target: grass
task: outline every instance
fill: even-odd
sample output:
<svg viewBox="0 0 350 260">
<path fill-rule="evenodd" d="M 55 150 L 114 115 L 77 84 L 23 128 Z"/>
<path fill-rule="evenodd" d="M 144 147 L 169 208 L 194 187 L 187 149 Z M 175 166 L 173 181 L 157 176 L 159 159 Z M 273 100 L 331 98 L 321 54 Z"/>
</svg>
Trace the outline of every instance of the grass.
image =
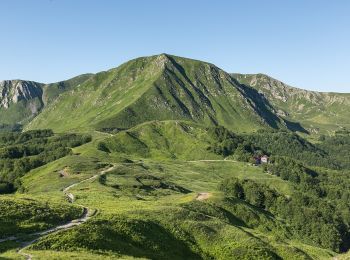
<svg viewBox="0 0 350 260">
<path fill-rule="evenodd" d="M 211 64 L 163 54 L 155 56 L 140 58 L 128 62 L 114 69 L 93 75 L 78 85 L 68 89 L 45 107 L 43 111 L 27 125 L 25 129 L 51 128 L 58 132 L 71 131 L 112 130 L 130 128 L 142 123 L 154 120 L 187 120 L 207 125 L 220 124 L 232 130 L 250 132 L 268 125 L 274 127 L 282 127 L 281 120 L 269 110 L 267 106 L 256 93 L 252 95 L 251 90 L 242 89 L 228 74 Z"/>
<path fill-rule="evenodd" d="M 241 200 L 227 198 L 218 189 L 218 184 L 227 177 L 236 177 L 242 179 L 251 179 L 259 183 L 263 183 L 285 195 L 292 196 L 294 191 L 293 185 L 277 177 L 264 173 L 261 167 L 253 166 L 247 163 L 225 160 L 218 155 L 212 154 L 206 148 L 212 141 L 203 129 L 192 123 L 166 122 L 151 122 L 128 130 L 149 148 L 149 158 L 142 158 L 137 149 L 124 142 L 129 150 L 123 153 L 119 150 L 109 153 L 97 150 L 98 144 L 104 142 L 114 148 L 117 141 L 126 137 L 122 133 L 110 134 L 92 131 L 93 141 L 73 149 L 74 155 L 67 156 L 31 171 L 21 179 L 26 193 L 9 196 L 17 200 L 23 198 L 32 199 L 39 202 L 47 201 L 49 208 L 59 204 L 63 214 L 68 214 L 70 205 L 61 191 L 66 187 L 97 174 L 112 164 L 116 166 L 113 170 L 97 178 L 89 180 L 71 188 L 70 192 L 75 196 L 74 204 L 98 210 L 96 215 L 83 224 L 72 229 L 47 235 L 25 250 L 39 259 L 55 258 L 60 259 L 70 258 L 85 259 L 130 259 L 137 258 L 160 259 L 210 259 L 250 259 L 254 258 L 271 259 L 326 259 L 336 255 L 333 252 L 301 243 L 293 239 L 284 221 Z M 18 256 L 14 251 L 19 244 L 5 244 L 0 257 L 17 260 Z M 196 200 L 197 194 L 205 191 L 211 195 L 208 199 L 201 201 Z M 197 145 L 198 151 L 196 155 L 189 156 L 196 151 L 191 149 Z M 197 160 L 210 158 L 215 161 Z M 35 214 L 31 213 L 32 219 Z"/>
<path fill-rule="evenodd" d="M 57 225 L 79 217 L 82 213 L 81 207 L 60 203 L 53 203 L 46 200 L 40 200 L 28 197 L 28 196 L 9 196 L 2 195 L 0 198 L 0 238 L 3 238 L 13 236 L 20 236 L 24 234 L 30 234 L 39 231 L 48 229 Z"/>
<path fill-rule="evenodd" d="M 87 75 L 64 82 L 43 86 L 43 101 L 46 108 L 32 121 L 27 125 L 25 129 L 52 128 L 56 133 L 75 132 L 92 134 L 93 141 L 73 149 L 73 154 L 59 159 L 31 171 L 21 178 L 25 194 L 0 195 L 0 237 L 11 235 L 21 236 L 51 227 L 77 217 L 83 212 L 79 205 L 97 210 L 95 215 L 82 225 L 45 236 L 25 250 L 38 259 L 65 259 L 69 258 L 86 259 L 256 259 L 327 259 L 337 255 L 333 252 L 296 241 L 284 220 L 238 199 L 228 198 L 218 190 L 218 184 L 228 177 L 253 180 L 266 185 L 286 196 L 292 196 L 296 189 L 291 183 L 263 172 L 262 168 L 231 160 L 224 160 L 223 156 L 213 153 L 211 148 L 216 138 L 208 133 L 208 127 L 219 124 L 237 132 L 251 132 L 264 127 L 284 128 L 282 118 L 276 115 L 271 105 L 290 113 L 286 118 L 294 122 L 301 122 L 305 128 L 332 132 L 336 127 L 349 126 L 347 95 L 306 93 L 302 96 L 282 102 L 269 94 L 269 103 L 254 89 L 240 85 L 228 74 L 211 64 L 168 55 L 160 55 L 132 60 L 115 69 L 93 75 Z M 21 102 L 7 110 L 0 110 L 0 116 L 5 123 L 12 123 L 28 117 L 28 103 Z M 0 243 L 0 259 L 19 259 L 16 249 L 20 246 L 17 241 Z M 81 183 L 69 189 L 75 198 L 72 206 L 61 190 L 74 183 Z M 88 179 L 113 165 L 115 169 L 93 179 Z M 196 199 L 199 193 L 210 194 L 207 199 L 200 201 Z M 30 101 L 38 107 L 42 102 L 38 99 Z"/>
<path fill-rule="evenodd" d="M 223 178 L 229 176 L 235 176 L 239 178 L 248 178 L 265 183 L 289 195 L 293 191 L 285 182 L 277 178 L 266 174 L 258 167 L 254 167 L 244 163 L 228 161 L 214 162 L 195 162 L 173 161 L 161 162 L 149 160 L 140 163 L 118 164 L 116 170 L 106 174 L 106 184 L 97 179 L 72 188 L 71 192 L 76 195 L 76 203 L 98 209 L 98 215 L 92 220 L 83 225 L 72 230 L 50 235 L 32 248 L 44 255 L 48 247 L 58 250 L 78 252 L 87 248 L 96 252 L 110 252 L 117 255 L 129 255 L 135 257 L 161 258 L 164 251 L 174 259 L 187 257 L 193 254 L 203 257 L 211 255 L 219 259 L 226 259 L 234 254 L 240 254 L 242 258 L 250 258 L 259 254 L 267 259 L 273 258 L 277 255 L 286 257 L 291 255 L 297 259 L 303 259 L 308 253 L 291 246 L 288 239 L 283 238 L 284 246 L 280 246 L 276 235 L 280 230 L 277 220 L 263 212 L 243 203 L 226 201 L 222 195 L 217 189 L 218 182 Z M 140 175 L 157 177 L 166 183 L 173 183 L 189 191 L 184 193 L 176 191 L 164 192 L 164 188 L 154 189 L 140 188 L 139 183 L 135 182 L 135 177 Z M 177 255 L 151 239 L 156 238 L 148 228 L 157 223 L 152 229 L 160 228 L 164 235 L 169 240 L 168 244 L 176 248 L 184 246 L 185 255 Z M 196 194 L 205 191 L 214 194 L 208 201 L 200 202 L 195 200 Z M 130 248 L 117 246 L 126 239 L 134 246 Z M 147 245 L 147 250 L 140 248 L 141 243 Z M 106 237 L 114 238 L 109 242 L 104 241 Z M 121 238 L 117 238 L 121 234 L 125 234 Z M 214 240 L 216 243 L 207 243 Z M 325 254 L 329 251 L 321 251 Z"/>
<path fill-rule="evenodd" d="M 37 194 L 48 193 L 52 192 L 61 195 L 63 188 L 77 182 L 87 178 L 91 177 L 95 174 L 102 168 L 106 166 L 106 164 L 101 162 L 97 159 L 93 157 L 88 157 L 76 155 L 71 155 L 57 160 L 41 167 L 33 170 L 28 174 L 21 179 L 25 188 L 26 192 L 33 194 Z"/>
<path fill-rule="evenodd" d="M 209 149 L 210 145 L 215 142 L 214 138 L 209 135 L 207 130 L 201 126 L 190 122 L 176 121 L 152 121 L 137 126 L 127 131 L 120 132 L 102 142 L 102 143 L 107 150 L 113 153 L 123 154 L 127 157 L 140 158 L 153 158 L 158 160 L 171 159 L 185 159 L 189 160 L 194 159 L 219 159 L 223 157 L 213 154 Z"/>
<path fill-rule="evenodd" d="M 276 108 L 289 114 L 285 117 L 292 121 L 301 123 L 303 126 L 313 134 L 326 134 L 331 133 L 344 127 L 349 128 L 350 123 L 348 113 L 350 104 L 349 100 L 350 94 L 332 93 L 321 93 L 297 89 L 286 85 L 268 76 L 261 74 L 246 75 L 238 74 L 234 76 L 241 83 L 252 87 L 264 93 L 269 102 Z"/>
<path fill-rule="evenodd" d="M 109 260 L 122 259 L 126 260 L 133 259 L 146 259 L 144 258 L 137 258 L 125 255 L 122 255 L 111 252 L 90 252 L 86 250 L 82 250 L 73 252 L 69 252 L 59 251 L 61 252 L 50 250 L 26 250 L 26 254 L 27 253 L 35 255 L 35 259 L 43 260 L 50 259 L 61 260 L 68 259 L 91 260 L 89 259 L 105 260 Z M 19 256 L 17 252 L 13 250 L 3 253 L 0 257 L 1 260 L 12 259 L 19 259 Z"/>
<path fill-rule="evenodd" d="M 105 256 L 114 259 L 125 256 L 158 259 L 162 259 L 166 256 L 180 259 L 212 256 L 218 259 L 226 259 L 235 255 L 242 259 L 260 256 L 266 259 L 274 259 L 277 255 L 284 258 L 307 259 L 306 255 L 318 250 L 313 247 L 302 249 L 287 238 L 275 238 L 280 231 L 277 219 L 244 203 L 225 200 L 221 193 L 217 191 L 217 183 L 223 178 L 229 176 L 254 179 L 259 182 L 264 182 L 287 194 L 293 192 L 291 188 L 278 178 L 263 173 L 261 169 L 247 164 L 229 161 L 215 162 L 199 162 L 170 161 L 162 162 L 148 160 L 141 163 L 118 164 L 115 171 L 106 174 L 106 184 L 97 179 L 83 183 L 70 191 L 77 196 L 75 203 L 98 209 L 97 216 L 80 226 L 68 231 L 63 231 L 49 235 L 27 251 L 40 258 L 51 257 L 79 256 L 80 259 Z M 154 184 L 152 190 L 135 185 L 135 176 L 151 176 L 160 179 L 165 183 L 173 183 L 191 192 L 170 191 L 164 194 L 164 189 Z M 45 194 L 46 188 L 48 196 L 60 196 L 54 191 L 66 185 L 63 180 L 59 179 L 61 183 L 48 186 L 51 180 L 41 181 L 41 191 L 28 188 L 28 196 L 36 197 Z M 65 156 L 65 162 L 54 162 L 47 165 L 46 174 L 57 166 L 73 164 L 77 161 Z M 197 193 L 204 191 L 214 194 L 206 201 L 200 202 L 195 200 Z M 15 258 L 10 251 L 2 254 L 3 257 Z M 28 175 L 34 179 L 41 174 L 34 172 Z M 78 163 L 80 169 L 82 173 L 84 165 Z M 319 254 L 332 254 L 321 250 Z M 184 248 L 181 250 L 171 251 L 175 248 Z"/>
</svg>

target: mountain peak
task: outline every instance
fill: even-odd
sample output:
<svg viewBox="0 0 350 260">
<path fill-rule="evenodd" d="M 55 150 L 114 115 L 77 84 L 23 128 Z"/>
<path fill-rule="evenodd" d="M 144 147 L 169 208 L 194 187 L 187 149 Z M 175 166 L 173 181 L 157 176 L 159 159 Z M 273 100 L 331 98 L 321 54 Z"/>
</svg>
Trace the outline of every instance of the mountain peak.
<svg viewBox="0 0 350 260">
<path fill-rule="evenodd" d="M 155 60 L 156 63 L 158 67 L 164 68 L 166 65 L 166 64 L 170 62 L 169 55 L 167 54 L 163 53 L 158 55 L 157 56 Z"/>
</svg>

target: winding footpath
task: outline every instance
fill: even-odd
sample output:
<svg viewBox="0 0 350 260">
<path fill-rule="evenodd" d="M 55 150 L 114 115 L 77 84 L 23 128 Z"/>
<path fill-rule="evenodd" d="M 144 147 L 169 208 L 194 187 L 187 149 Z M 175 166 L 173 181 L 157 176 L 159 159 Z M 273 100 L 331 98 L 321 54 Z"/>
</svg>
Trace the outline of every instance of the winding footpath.
<svg viewBox="0 0 350 260">
<path fill-rule="evenodd" d="M 28 260 L 30 260 L 34 257 L 32 255 L 24 252 L 26 248 L 34 243 L 44 236 L 48 234 L 62 230 L 67 230 L 71 228 L 82 224 L 95 214 L 96 211 L 88 208 L 82 205 L 76 204 L 83 208 L 83 213 L 80 218 L 70 221 L 65 224 L 57 226 L 47 230 L 30 234 L 30 236 L 35 236 L 36 238 L 30 241 L 24 242 L 20 247 L 17 252 L 20 255 L 24 257 Z M 97 174 L 89 178 L 83 180 L 79 182 L 73 184 L 62 190 L 64 194 L 68 199 L 70 203 L 73 203 L 76 197 L 68 191 L 72 188 L 85 182 L 93 180 L 107 173 L 116 167 L 113 165 L 107 169 L 103 170 Z M 9 241 L 20 240 L 20 238 L 13 236 L 2 239 L 0 239 L 0 243 L 2 242 Z"/>
<path fill-rule="evenodd" d="M 222 159 L 210 159 L 196 160 L 192 160 L 186 161 L 191 163 L 200 162 L 232 162 L 236 163 L 237 162 L 236 160 L 232 160 L 226 158 Z"/>
</svg>

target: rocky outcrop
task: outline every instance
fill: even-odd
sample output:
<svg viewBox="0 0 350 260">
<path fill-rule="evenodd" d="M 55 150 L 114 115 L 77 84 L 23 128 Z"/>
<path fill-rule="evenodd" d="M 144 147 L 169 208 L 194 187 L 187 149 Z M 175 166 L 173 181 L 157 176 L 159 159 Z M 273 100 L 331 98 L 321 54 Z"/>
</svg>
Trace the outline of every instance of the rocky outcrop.
<svg viewBox="0 0 350 260">
<path fill-rule="evenodd" d="M 276 114 L 292 122 L 299 122 L 311 133 L 318 133 L 323 129 L 327 131 L 336 130 L 343 127 L 349 127 L 350 123 L 349 115 L 350 103 L 350 94 L 341 93 L 323 92 L 310 91 L 292 87 L 278 80 L 263 74 L 231 74 L 237 81 L 245 86 L 254 88 L 270 102 L 276 112 Z"/>
<path fill-rule="evenodd" d="M 35 98 L 39 98 L 41 100 L 43 92 L 42 88 L 42 84 L 30 81 L 14 80 L 6 80 L 0 82 L 0 107 L 5 109 L 9 108 L 11 104 L 15 104 L 23 100 L 27 101 L 31 100 Z"/>
<path fill-rule="evenodd" d="M 349 105 L 350 103 L 349 95 L 347 94 L 332 93 L 312 91 L 302 89 L 290 86 L 282 82 L 264 74 L 232 74 L 238 81 L 242 83 L 255 88 L 261 93 L 268 97 L 269 99 L 285 103 L 289 101 L 294 102 L 300 100 L 308 102 L 315 105 L 319 105 L 321 103 L 328 105 L 335 103 Z"/>
</svg>

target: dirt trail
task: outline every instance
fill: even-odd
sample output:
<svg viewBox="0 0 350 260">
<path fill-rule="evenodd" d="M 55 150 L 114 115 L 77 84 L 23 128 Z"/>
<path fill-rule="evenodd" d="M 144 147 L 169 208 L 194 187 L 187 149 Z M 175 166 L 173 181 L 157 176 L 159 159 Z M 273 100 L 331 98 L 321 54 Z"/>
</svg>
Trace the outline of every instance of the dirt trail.
<svg viewBox="0 0 350 260">
<path fill-rule="evenodd" d="M 65 224 L 57 226 L 47 230 L 30 234 L 30 236 L 35 236 L 36 238 L 30 241 L 24 242 L 20 247 L 17 252 L 19 255 L 23 256 L 28 260 L 30 260 L 34 257 L 30 254 L 23 252 L 26 248 L 34 243 L 42 237 L 48 234 L 62 230 L 67 230 L 73 227 L 80 225 L 85 222 L 91 217 L 93 216 L 95 212 L 88 208 L 82 205 L 78 205 L 83 208 L 83 213 L 80 218 L 70 221 Z M 70 189 L 78 185 L 95 179 L 98 177 L 107 173 L 116 167 L 113 165 L 107 169 L 103 170 L 97 174 L 89 178 L 83 180 L 79 182 L 73 184 L 63 189 L 63 193 L 68 199 L 70 203 L 73 203 L 75 199 L 75 196 L 69 192 Z M 20 240 L 20 238 L 13 236 L 1 239 L 0 238 L 0 243 L 2 242 L 9 241 Z"/>
<path fill-rule="evenodd" d="M 202 193 L 198 193 L 196 199 L 196 200 L 201 201 L 205 200 L 211 197 L 212 195 L 212 193 L 206 192 L 200 192 Z"/>
<path fill-rule="evenodd" d="M 31 235 L 36 236 L 36 238 L 30 241 L 23 243 L 17 253 L 23 256 L 28 260 L 31 260 L 33 256 L 30 254 L 22 252 L 30 245 L 34 243 L 40 239 L 42 237 L 48 234 L 61 230 L 67 230 L 73 227 L 81 224 L 87 221 L 93 214 L 90 214 L 88 208 L 83 208 L 83 215 L 79 218 L 68 222 L 68 223 L 61 225 L 55 227 L 41 232 L 34 233 Z"/>
<path fill-rule="evenodd" d="M 192 160 L 186 162 L 238 162 L 234 160 L 230 160 L 225 158 L 226 159 L 209 160 L 210 159 L 206 160 Z"/>
<path fill-rule="evenodd" d="M 109 136 L 113 137 L 114 135 L 110 133 L 103 132 L 95 130 L 94 132 L 101 134 L 109 135 Z"/>
</svg>

